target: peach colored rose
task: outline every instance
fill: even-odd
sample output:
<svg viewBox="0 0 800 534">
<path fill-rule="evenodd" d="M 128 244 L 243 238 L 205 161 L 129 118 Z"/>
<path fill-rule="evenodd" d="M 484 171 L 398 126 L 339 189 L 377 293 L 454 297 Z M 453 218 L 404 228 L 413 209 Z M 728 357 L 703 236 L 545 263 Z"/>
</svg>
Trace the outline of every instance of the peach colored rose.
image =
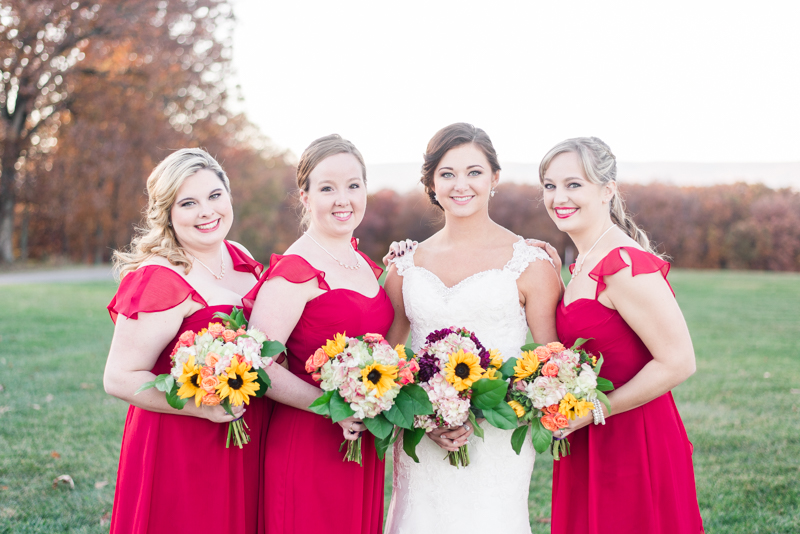
<svg viewBox="0 0 800 534">
<path fill-rule="evenodd" d="M 407 367 L 412 373 L 416 373 L 420 370 L 418 362 L 415 360 L 411 360 L 408 365 Z"/>
<path fill-rule="evenodd" d="M 246 331 L 242 328 L 241 327 L 236 331 L 236 335 L 239 336 L 246 334 Z"/>
<path fill-rule="evenodd" d="M 327 354 L 322 348 L 318 348 L 312 356 L 310 356 L 306 363 L 306 372 L 312 373 L 318 369 L 326 363 L 329 359 Z"/>
<path fill-rule="evenodd" d="M 558 428 L 566 428 L 569 426 L 569 422 L 568 418 L 564 415 L 560 413 L 553 414 L 553 419 Z"/>
<path fill-rule="evenodd" d="M 215 372 L 214 368 L 210 366 L 205 366 L 201 368 L 201 373 L 200 373 L 202 378 L 206 378 L 212 376 L 214 376 Z"/>
<path fill-rule="evenodd" d="M 209 406 L 216 406 L 220 404 L 221 400 L 219 396 L 214 393 L 208 393 L 202 397 L 202 404 Z"/>
<path fill-rule="evenodd" d="M 319 382 L 320 380 L 321 382 L 321 373 L 312 373 L 312 379 Z"/>
<path fill-rule="evenodd" d="M 236 332 L 232 330 L 228 329 L 225 329 L 222 333 L 222 337 L 225 342 L 233 342 L 237 336 Z"/>
<path fill-rule="evenodd" d="M 366 333 L 363 338 L 365 343 L 378 343 L 382 341 L 384 341 L 384 337 L 382 335 L 375 333 Z"/>
<path fill-rule="evenodd" d="M 219 383 L 218 377 L 214 376 L 210 376 L 202 379 L 201 384 L 202 389 L 209 393 L 213 393 L 216 389 L 216 387 Z"/>
<path fill-rule="evenodd" d="M 552 404 L 554 405 L 547 406 L 544 411 L 545 411 L 550 414 L 555 414 L 559 412 L 559 404 Z"/>
<path fill-rule="evenodd" d="M 559 369 L 558 365 L 553 362 L 548 362 L 543 365 L 541 372 L 543 376 L 554 377 L 558 375 Z"/>
<path fill-rule="evenodd" d="M 225 328 L 222 324 L 218 323 L 214 323 L 209 325 L 208 329 L 208 333 L 212 335 L 212 337 L 217 338 L 221 336 Z"/>
<path fill-rule="evenodd" d="M 541 418 L 541 422 L 545 429 L 552 432 L 557 430 L 558 428 L 554 420 L 554 415 L 546 415 Z"/>
<path fill-rule="evenodd" d="M 205 361 L 206 365 L 211 366 L 215 366 L 219 360 L 220 359 L 219 355 L 213 352 L 209 352 L 206 356 Z"/>
<path fill-rule="evenodd" d="M 558 342 L 551 342 L 546 345 L 546 347 L 552 352 L 550 353 L 556 354 L 566 350 L 565 346 L 562 343 Z"/>
<path fill-rule="evenodd" d="M 533 350 L 534 353 L 537 357 L 540 363 L 547 362 L 550 358 L 552 354 L 550 350 L 545 346 L 540 346 Z"/>
<path fill-rule="evenodd" d="M 398 371 L 398 382 L 402 385 L 410 384 L 414 382 L 414 377 L 412 372 L 408 366 L 403 368 Z"/>
<path fill-rule="evenodd" d="M 239 363 L 240 364 L 245 364 L 246 366 L 246 371 L 249 371 L 252 367 L 252 366 L 251 362 L 246 359 L 243 355 L 239 354 L 235 354 L 234 357 Z"/>
<path fill-rule="evenodd" d="M 187 330 L 180 335 L 179 340 L 180 345 L 188 347 L 192 345 L 195 337 L 195 333 L 191 330 Z"/>
</svg>

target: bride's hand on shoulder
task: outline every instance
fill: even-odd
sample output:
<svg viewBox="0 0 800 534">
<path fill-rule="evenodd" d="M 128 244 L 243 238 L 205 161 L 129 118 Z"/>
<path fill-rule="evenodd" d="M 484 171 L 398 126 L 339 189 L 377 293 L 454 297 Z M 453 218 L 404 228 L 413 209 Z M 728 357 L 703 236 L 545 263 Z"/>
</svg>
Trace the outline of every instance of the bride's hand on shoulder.
<svg viewBox="0 0 800 534">
<path fill-rule="evenodd" d="M 443 428 L 439 428 L 427 433 L 426 436 L 442 448 L 448 451 L 453 452 L 457 451 L 460 447 L 466 444 L 468 439 L 474 432 L 470 423 L 469 423 L 453 429 Z"/>
<path fill-rule="evenodd" d="M 537 247 L 541 248 L 546 252 L 553 262 L 553 264 L 557 272 L 560 274 L 562 267 L 562 261 L 558 252 L 555 248 L 547 242 L 539 240 L 533 239 L 525 239 L 525 243 L 529 246 Z"/>
<path fill-rule="evenodd" d="M 384 266 L 388 266 L 392 260 L 396 259 L 402 256 L 407 252 L 413 252 L 418 245 L 418 242 L 408 239 L 399 242 L 393 241 L 390 245 L 389 250 L 382 260 Z"/>
<path fill-rule="evenodd" d="M 354 417 L 350 417 L 338 422 L 338 424 L 342 427 L 344 439 L 350 441 L 356 441 L 362 432 L 366 430 L 366 427 L 361 420 Z"/>
</svg>

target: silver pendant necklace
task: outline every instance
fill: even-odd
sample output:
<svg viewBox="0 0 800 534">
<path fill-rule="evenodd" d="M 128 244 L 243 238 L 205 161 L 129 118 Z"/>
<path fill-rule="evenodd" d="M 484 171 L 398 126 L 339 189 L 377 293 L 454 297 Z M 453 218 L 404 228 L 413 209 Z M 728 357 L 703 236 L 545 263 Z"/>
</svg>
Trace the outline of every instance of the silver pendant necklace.
<svg viewBox="0 0 800 534">
<path fill-rule="evenodd" d="M 361 264 L 358 259 L 358 256 L 352 246 L 352 243 L 350 246 L 351 251 L 355 259 L 356 263 L 354 266 L 348 265 L 342 262 L 326 249 L 318 242 L 306 231 L 304 234 L 309 237 L 312 241 L 330 256 L 341 266 L 347 269 L 354 270 L 359 269 Z"/>
<path fill-rule="evenodd" d="M 190 253 L 189 254 L 195 262 L 196 261 L 210 272 L 215 279 L 219 280 L 223 279 L 225 275 L 224 254 L 224 244 L 221 244 L 221 257 L 220 274 L 218 275 L 210 268 L 198 258 Z"/>
<path fill-rule="evenodd" d="M 586 254 L 580 255 L 580 261 L 576 262 L 576 266 L 572 274 L 571 280 L 578 276 L 580 272 L 583 265 L 585 259 L 593 250 L 600 241 L 611 229 L 617 226 L 612 224 L 595 242 Z"/>
</svg>

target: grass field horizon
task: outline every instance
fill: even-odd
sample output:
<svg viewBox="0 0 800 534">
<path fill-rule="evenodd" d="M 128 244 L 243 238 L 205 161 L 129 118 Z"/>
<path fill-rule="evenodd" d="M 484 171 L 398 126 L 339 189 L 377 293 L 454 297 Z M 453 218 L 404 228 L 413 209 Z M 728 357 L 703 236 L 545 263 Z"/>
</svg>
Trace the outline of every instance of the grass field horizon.
<svg viewBox="0 0 800 534">
<path fill-rule="evenodd" d="M 693 271 L 674 269 L 669 275 L 691 332 L 697 356 L 697 373 L 673 392 L 694 448 L 694 461 L 701 514 L 708 534 L 800 533 L 800 354 L 795 343 L 800 337 L 800 273 Z M 112 282 L 0 286 L 0 397 L 0 533 L 108 532 L 119 451 L 127 404 L 103 393 L 102 374 L 113 328 L 105 308 L 117 286 Z M 549 532 L 551 458 L 539 455 L 532 479 L 529 503 L 533 533 Z M 52 483 L 59 475 L 71 475 L 76 487 Z"/>
</svg>

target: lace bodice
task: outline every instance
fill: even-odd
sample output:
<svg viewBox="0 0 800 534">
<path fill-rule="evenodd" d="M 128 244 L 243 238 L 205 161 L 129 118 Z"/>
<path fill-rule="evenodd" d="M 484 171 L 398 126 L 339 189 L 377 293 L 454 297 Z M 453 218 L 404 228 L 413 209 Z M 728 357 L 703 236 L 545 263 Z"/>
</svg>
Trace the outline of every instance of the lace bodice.
<svg viewBox="0 0 800 534">
<path fill-rule="evenodd" d="M 473 435 L 469 440 L 470 465 L 460 469 L 451 466 L 445 458 L 446 453 L 431 440 L 424 438 L 416 448 L 420 461 L 416 463 L 402 451 L 402 437 L 394 446 L 393 492 L 385 529 L 385 534 L 462 534 L 466 532 L 501 532 L 505 534 L 530 534 L 528 507 L 528 492 L 535 456 L 530 440 L 526 440 L 520 456 L 514 453 L 510 443 L 511 431 L 497 429 L 483 422 L 484 440 Z M 405 311 L 411 325 L 413 350 L 417 353 L 430 331 L 459 325 L 473 331 L 485 347 L 499 349 L 504 359 L 519 355 L 528 330 L 524 308 L 519 305 L 519 294 L 516 281 L 532 261 L 550 259 L 542 249 L 528 246 L 521 237 L 514 245 L 511 260 L 502 268 L 479 272 L 448 288 L 434 273 L 414 264 L 414 253 L 409 253 L 395 261 L 398 274 L 403 276 L 403 295 Z M 502 514 L 487 513 L 487 503 L 502 502 L 504 506 Z"/>
<path fill-rule="evenodd" d="M 542 248 L 528 246 L 521 237 L 514 245 L 512 257 L 502 269 L 493 269 L 479 272 L 466 278 L 452 287 L 447 287 L 436 275 L 424 268 L 415 265 L 413 252 L 408 253 L 394 262 L 399 275 L 404 276 L 403 295 L 406 314 L 411 323 L 412 349 L 418 352 L 429 332 L 451 326 L 462 326 L 474 332 L 485 347 L 500 349 L 504 359 L 519 356 L 519 349 L 525 342 L 528 329 L 524 308 L 520 307 L 516 281 L 531 262 L 538 260 L 553 262 Z"/>
</svg>

